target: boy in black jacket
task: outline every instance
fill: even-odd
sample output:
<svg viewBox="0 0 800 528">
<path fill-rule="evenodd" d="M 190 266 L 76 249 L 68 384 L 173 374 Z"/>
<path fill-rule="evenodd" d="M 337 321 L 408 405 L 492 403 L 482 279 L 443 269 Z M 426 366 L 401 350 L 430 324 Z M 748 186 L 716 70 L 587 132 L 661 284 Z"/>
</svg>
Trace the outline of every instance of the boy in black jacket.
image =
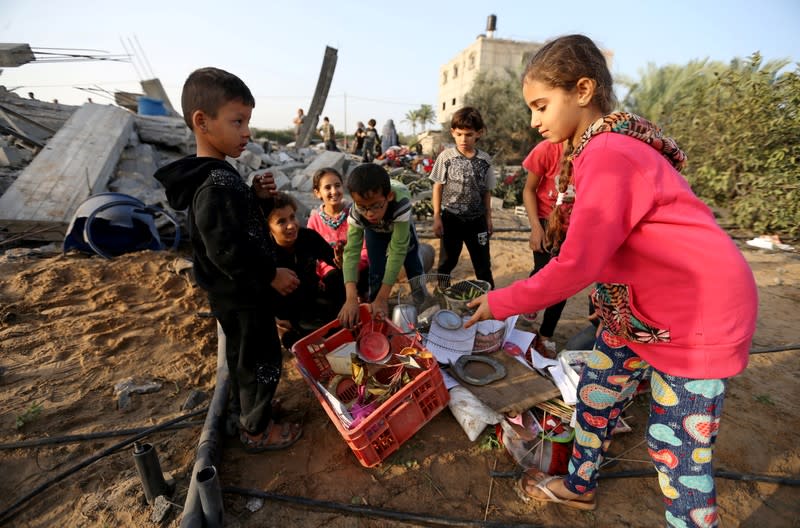
<svg viewBox="0 0 800 528">
<path fill-rule="evenodd" d="M 169 204 L 176 209 L 188 209 L 190 234 L 194 252 L 194 270 L 197 282 L 207 292 L 211 308 L 225 333 L 227 361 L 230 373 L 233 411 L 240 411 L 241 440 L 248 452 L 285 448 L 294 443 L 303 433 L 299 424 L 277 423 L 272 415 L 272 400 L 282 373 L 282 353 L 275 322 L 275 314 L 270 302 L 272 288 L 283 296 L 298 288 L 299 280 L 292 270 L 276 267 L 270 248 L 268 229 L 261 207 L 262 200 L 269 199 L 275 192 L 274 180 L 268 175 L 254 181 L 252 188 L 248 187 L 235 169 L 224 160 L 226 156 L 239 157 L 250 139 L 249 122 L 255 101 L 248 87 L 237 76 L 215 68 L 202 68 L 191 73 L 183 86 L 182 105 L 184 119 L 196 136 L 197 154 L 174 162 L 158 170 L 154 176 L 165 186 Z"/>
</svg>

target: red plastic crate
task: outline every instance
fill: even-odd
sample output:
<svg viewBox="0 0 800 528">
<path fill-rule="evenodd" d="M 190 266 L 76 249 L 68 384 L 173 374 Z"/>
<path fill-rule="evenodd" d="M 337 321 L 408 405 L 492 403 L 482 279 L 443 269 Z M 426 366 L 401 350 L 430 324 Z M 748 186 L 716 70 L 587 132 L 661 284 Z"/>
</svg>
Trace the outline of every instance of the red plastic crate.
<svg viewBox="0 0 800 528">
<path fill-rule="evenodd" d="M 354 334 L 348 329 L 342 327 L 338 321 L 333 321 L 295 343 L 292 349 L 299 370 L 324 409 L 361 464 L 366 467 L 372 467 L 382 462 L 445 407 L 449 401 L 449 393 L 445 386 L 438 364 L 435 359 L 416 359 L 423 369 L 406 369 L 412 380 L 394 394 L 353 428 L 346 428 L 314 382 L 315 379 L 325 386 L 334 375 L 325 355 L 346 343 L 355 340 Z M 388 320 L 372 323 L 367 305 L 361 305 L 361 324 L 374 325 L 372 329 L 388 335 L 392 355 L 409 346 L 422 349 L 422 345 L 415 335 L 404 335 L 402 330 Z"/>
</svg>

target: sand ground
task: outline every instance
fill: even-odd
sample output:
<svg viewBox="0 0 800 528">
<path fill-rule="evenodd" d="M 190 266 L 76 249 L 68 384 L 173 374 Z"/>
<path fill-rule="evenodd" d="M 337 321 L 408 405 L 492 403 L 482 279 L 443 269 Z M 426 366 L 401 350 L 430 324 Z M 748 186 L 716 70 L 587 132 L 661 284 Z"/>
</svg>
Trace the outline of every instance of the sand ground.
<svg viewBox="0 0 800 528">
<path fill-rule="evenodd" d="M 216 332 L 203 293 L 174 270 L 175 253 L 144 252 L 107 260 L 76 255 L 27 256 L 0 260 L 0 444 L 71 434 L 151 426 L 175 417 L 192 389 L 213 393 L 216 363 Z M 526 505 L 515 495 L 512 478 L 490 478 L 490 470 L 511 471 L 514 463 L 504 449 L 486 449 L 481 440 L 471 443 L 446 408 L 384 462 L 369 470 L 360 465 L 295 368 L 288 353 L 279 393 L 290 412 L 305 417 L 304 437 L 288 450 L 254 455 L 245 454 L 236 439 L 227 438 L 219 469 L 223 485 L 264 490 L 275 494 L 464 520 L 497 522 L 506 525 L 651 527 L 663 525 L 662 500 L 655 477 L 601 480 L 596 512 L 581 512 L 554 505 Z M 715 461 L 719 470 L 800 479 L 800 350 L 753 355 L 748 369 L 730 382 Z M 95 528 L 110 526 L 153 526 L 135 470 L 130 447 L 75 472 L 23 504 L 7 525 L 25 527 L 72 526 Z M 800 258 L 796 252 L 770 252 L 741 245 L 759 286 L 760 310 L 755 349 L 800 343 Z M 4 510 L 41 484 L 124 438 L 119 437 L 37 447 L 0 450 L 0 509 Z M 777 527 L 800 526 L 800 489 L 795 486 L 717 478 L 722 526 Z M 254 513 L 247 509 L 245 496 L 225 494 L 225 527 L 291 526 L 310 527 L 434 526 L 420 517 L 414 522 L 369 518 L 270 500 Z M 154 434 L 145 440 L 157 447 L 162 469 L 176 478 L 173 513 L 162 525 L 175 525 L 183 505 L 200 429 L 196 426 Z M 491 244 L 497 286 L 504 286 L 526 275 L 532 263 L 528 249 L 522 233 L 500 232 Z M 611 453 L 626 453 L 612 471 L 651 468 L 643 443 L 648 397 L 643 395 L 629 410 L 633 432 L 618 436 Z M 585 325 L 586 292 L 569 299 L 555 337 L 559 345 Z M 117 410 L 113 385 L 129 377 L 162 384 L 156 392 L 133 395 L 129 412 Z M 472 273 L 466 258 L 453 275 L 464 278 Z M 17 429 L 18 418 L 29 421 Z"/>
</svg>

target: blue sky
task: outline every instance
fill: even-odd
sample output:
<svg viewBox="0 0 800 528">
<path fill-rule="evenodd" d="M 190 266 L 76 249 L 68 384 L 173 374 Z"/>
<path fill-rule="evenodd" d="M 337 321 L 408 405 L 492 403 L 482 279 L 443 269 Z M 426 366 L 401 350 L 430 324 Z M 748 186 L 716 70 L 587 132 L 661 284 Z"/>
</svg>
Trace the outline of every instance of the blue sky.
<svg viewBox="0 0 800 528">
<path fill-rule="evenodd" d="M 338 129 L 352 133 L 356 122 L 376 118 L 379 127 L 391 117 L 405 133 L 411 129 L 403 120 L 406 113 L 424 103 L 437 107 L 439 68 L 484 31 L 488 14 L 497 15 L 496 37 L 541 42 L 566 33 L 582 32 L 615 54 L 612 73 L 635 78 L 649 65 L 684 64 L 694 59 L 730 60 L 760 51 L 765 58 L 800 61 L 800 1 L 676 0 L 669 2 L 623 0 L 554 2 L 506 1 L 431 1 L 375 2 L 299 0 L 224 1 L 185 0 L 94 1 L 0 0 L 0 42 L 28 43 L 33 48 L 89 48 L 122 55 L 131 44 L 138 51 L 134 63 L 84 62 L 30 64 L 17 68 L 6 68 L 0 75 L 0 83 L 24 96 L 31 90 L 41 99 L 81 105 L 90 95 L 94 102 L 111 102 L 106 98 L 73 88 L 97 86 L 105 90 L 139 91 L 138 80 L 155 76 L 161 79 L 174 106 L 179 107 L 181 85 L 192 70 L 205 66 L 218 66 L 242 77 L 257 98 L 251 125 L 262 128 L 288 128 L 298 107 L 309 107 L 326 46 L 338 48 L 338 63 L 324 112 Z"/>
</svg>

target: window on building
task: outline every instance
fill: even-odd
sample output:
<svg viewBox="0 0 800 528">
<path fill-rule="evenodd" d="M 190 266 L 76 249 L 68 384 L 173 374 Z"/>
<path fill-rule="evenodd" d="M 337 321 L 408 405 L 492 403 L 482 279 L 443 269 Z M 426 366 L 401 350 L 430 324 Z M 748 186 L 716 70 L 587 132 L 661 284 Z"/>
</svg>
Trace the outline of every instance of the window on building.
<svg viewBox="0 0 800 528">
<path fill-rule="evenodd" d="M 454 79 L 458 77 L 458 66 L 456 65 L 454 65 L 453 70 L 453 77 Z"/>
<path fill-rule="evenodd" d="M 446 102 L 442 102 L 442 111 L 444 111 L 446 107 Z"/>
<path fill-rule="evenodd" d="M 456 98 L 453 98 L 452 101 L 452 106 L 455 106 L 456 104 Z"/>
<path fill-rule="evenodd" d="M 446 71 L 444 73 L 443 71 L 442 83 L 443 85 L 447 83 L 448 79 L 448 75 Z"/>
<path fill-rule="evenodd" d="M 468 60 L 468 68 L 471 70 L 475 68 L 475 55 L 474 53 L 470 53 Z"/>
</svg>

